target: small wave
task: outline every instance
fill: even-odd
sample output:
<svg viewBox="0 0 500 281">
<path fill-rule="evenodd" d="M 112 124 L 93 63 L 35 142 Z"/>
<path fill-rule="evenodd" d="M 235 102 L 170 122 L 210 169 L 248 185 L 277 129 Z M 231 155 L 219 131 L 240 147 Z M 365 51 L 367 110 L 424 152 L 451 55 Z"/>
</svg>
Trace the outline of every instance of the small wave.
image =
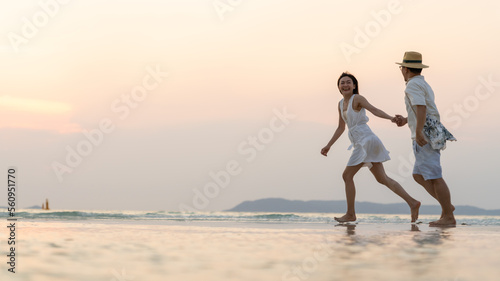
<svg viewBox="0 0 500 281">
<path fill-rule="evenodd" d="M 16 213 L 16 218 L 32 220 L 61 220 L 65 221 L 78 220 L 123 220 L 138 221 L 142 220 L 151 221 L 186 221 L 209 222 L 278 223 L 335 223 L 334 218 L 337 214 L 314 213 L 262 213 L 240 212 L 185 212 L 157 211 L 101 211 L 79 210 L 44 211 L 42 210 L 23 210 Z M 408 215 L 390 215 L 368 214 L 358 214 L 358 222 L 363 223 L 373 223 L 377 224 L 392 223 L 407 223 L 409 218 Z M 457 223 L 468 225 L 500 225 L 500 216 L 457 216 Z M 436 216 L 421 216 L 420 220 L 424 222 L 436 219 Z M 5 218 L 9 217 L 9 212 L 0 212 L 0 218 Z"/>
<path fill-rule="evenodd" d="M 118 213 L 103 213 L 97 212 L 75 211 L 42 211 L 44 212 L 36 211 L 35 212 L 29 211 L 24 211 L 16 213 L 16 217 L 23 219 L 38 219 L 71 220 L 75 220 L 98 219 L 126 219 L 133 218 L 129 215 Z"/>
<path fill-rule="evenodd" d="M 273 219 L 290 218 L 299 218 L 300 216 L 293 214 L 266 214 L 262 215 L 255 215 L 254 217 L 258 218 L 262 218 L 267 219 L 265 218 Z"/>
</svg>

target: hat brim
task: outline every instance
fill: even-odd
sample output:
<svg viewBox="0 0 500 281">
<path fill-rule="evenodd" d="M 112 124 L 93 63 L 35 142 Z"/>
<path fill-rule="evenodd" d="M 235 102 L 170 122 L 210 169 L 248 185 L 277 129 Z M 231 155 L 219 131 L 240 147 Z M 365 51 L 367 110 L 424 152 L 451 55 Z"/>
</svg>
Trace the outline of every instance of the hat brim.
<svg viewBox="0 0 500 281">
<path fill-rule="evenodd" d="M 418 69 L 426 68 L 430 67 L 421 63 L 400 63 L 396 62 L 396 64 L 406 67 L 411 68 L 416 68 Z"/>
</svg>

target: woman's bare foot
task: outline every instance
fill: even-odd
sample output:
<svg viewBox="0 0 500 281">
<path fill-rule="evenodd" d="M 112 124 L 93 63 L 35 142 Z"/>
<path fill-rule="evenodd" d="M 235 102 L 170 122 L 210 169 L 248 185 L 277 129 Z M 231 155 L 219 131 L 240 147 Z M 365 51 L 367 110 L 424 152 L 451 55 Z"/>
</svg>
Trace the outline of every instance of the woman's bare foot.
<svg viewBox="0 0 500 281">
<path fill-rule="evenodd" d="M 419 209 L 421 205 L 421 203 L 420 201 L 416 201 L 413 206 L 410 206 L 411 210 L 411 220 L 412 224 L 414 221 L 415 223 L 418 218 L 419 213 Z"/>
<path fill-rule="evenodd" d="M 356 221 L 356 217 L 355 215 L 345 214 L 344 216 L 340 217 L 334 217 L 335 220 L 342 223 L 343 222 L 345 222 Z"/>
<path fill-rule="evenodd" d="M 453 215 L 449 217 L 443 217 L 436 221 L 431 222 L 430 221 L 429 226 L 454 226 L 456 225 L 456 221 Z"/>
</svg>

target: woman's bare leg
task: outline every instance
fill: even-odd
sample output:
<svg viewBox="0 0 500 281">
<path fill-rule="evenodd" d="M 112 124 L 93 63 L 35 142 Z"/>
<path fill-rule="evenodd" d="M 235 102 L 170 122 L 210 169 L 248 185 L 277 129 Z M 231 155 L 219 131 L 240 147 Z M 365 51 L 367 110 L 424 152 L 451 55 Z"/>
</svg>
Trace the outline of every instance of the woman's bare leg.
<svg viewBox="0 0 500 281">
<path fill-rule="evenodd" d="M 345 183 L 345 188 L 347 204 L 347 211 L 345 215 L 341 217 L 335 217 L 333 218 L 339 222 L 343 222 L 354 221 L 356 220 L 355 209 L 355 198 L 356 192 L 354 183 L 353 179 L 355 175 L 363 165 L 363 163 L 355 166 L 347 166 L 344 171 L 342 176 Z"/>
<path fill-rule="evenodd" d="M 419 210 L 421 203 L 410 196 L 403 188 L 399 183 L 388 177 L 385 171 L 382 163 L 372 163 L 373 165 L 370 170 L 375 177 L 378 182 L 386 186 L 396 194 L 406 201 L 409 206 L 411 210 L 411 222 L 415 222 L 418 218 Z"/>
</svg>

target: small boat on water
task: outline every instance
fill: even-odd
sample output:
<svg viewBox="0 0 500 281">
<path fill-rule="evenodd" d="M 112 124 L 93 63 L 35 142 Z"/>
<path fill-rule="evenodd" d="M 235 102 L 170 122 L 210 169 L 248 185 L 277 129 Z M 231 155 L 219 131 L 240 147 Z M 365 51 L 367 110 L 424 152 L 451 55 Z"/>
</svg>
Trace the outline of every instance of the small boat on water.
<svg viewBox="0 0 500 281">
<path fill-rule="evenodd" d="M 44 210 L 50 210 L 49 205 L 48 199 L 46 199 L 45 204 L 43 202 L 42 205 L 41 209 Z"/>
</svg>

